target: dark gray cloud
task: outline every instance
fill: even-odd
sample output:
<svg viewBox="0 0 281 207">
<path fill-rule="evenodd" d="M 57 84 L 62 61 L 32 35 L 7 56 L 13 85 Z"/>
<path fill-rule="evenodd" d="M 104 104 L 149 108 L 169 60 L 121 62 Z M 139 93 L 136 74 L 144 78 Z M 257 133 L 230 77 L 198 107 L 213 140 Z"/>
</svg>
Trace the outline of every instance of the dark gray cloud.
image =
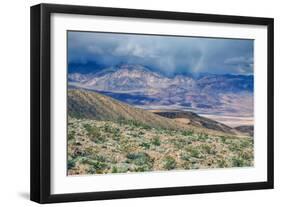
<svg viewBox="0 0 281 207">
<path fill-rule="evenodd" d="M 68 32 L 68 58 L 69 62 L 77 64 L 84 64 L 88 62 L 95 62 L 106 66 L 110 66 L 122 63 L 133 64 L 140 64 L 148 66 L 163 73 L 169 74 L 180 73 L 209 73 L 220 74 L 224 73 L 239 74 L 253 74 L 253 40 L 210 38 L 181 37 L 169 36 L 143 35 L 105 33 L 85 32 Z"/>
</svg>

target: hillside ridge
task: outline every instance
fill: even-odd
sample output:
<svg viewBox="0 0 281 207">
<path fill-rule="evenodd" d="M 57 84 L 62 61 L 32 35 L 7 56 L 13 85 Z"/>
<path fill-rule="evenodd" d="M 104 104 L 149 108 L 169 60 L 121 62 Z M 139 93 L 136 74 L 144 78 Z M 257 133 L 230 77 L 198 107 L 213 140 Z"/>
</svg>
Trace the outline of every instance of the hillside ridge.
<svg viewBox="0 0 281 207">
<path fill-rule="evenodd" d="M 120 101 L 116 100 L 112 98 L 96 92 L 79 89 L 68 89 L 68 112 L 71 117 L 79 118 L 83 118 L 104 121 L 127 122 L 135 122 L 139 124 L 144 125 L 155 128 L 160 128 L 176 130 L 194 130 L 198 132 L 216 134 L 220 133 L 235 134 L 235 130 L 222 124 L 212 120 L 201 117 L 193 112 L 193 116 L 183 117 L 189 119 L 189 123 L 183 123 L 177 120 L 152 112 L 142 109 L 134 107 Z M 213 128 L 209 126 L 214 126 Z"/>
</svg>

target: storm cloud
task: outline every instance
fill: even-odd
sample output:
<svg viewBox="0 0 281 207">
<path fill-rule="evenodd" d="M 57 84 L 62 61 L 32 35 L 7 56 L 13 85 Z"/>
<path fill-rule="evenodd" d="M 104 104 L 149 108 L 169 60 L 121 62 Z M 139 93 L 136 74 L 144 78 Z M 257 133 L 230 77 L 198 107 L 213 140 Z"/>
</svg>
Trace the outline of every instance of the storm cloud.
<svg viewBox="0 0 281 207">
<path fill-rule="evenodd" d="M 202 73 L 225 74 L 253 74 L 253 40 L 239 39 L 210 38 L 190 37 L 147 35 L 126 34 L 116 33 L 84 32 L 78 32 L 68 31 L 68 63 L 82 66 L 88 63 L 94 63 L 105 67 L 112 66 L 119 64 L 142 64 L 158 72 L 169 75 L 187 73 L 198 74 Z"/>
</svg>

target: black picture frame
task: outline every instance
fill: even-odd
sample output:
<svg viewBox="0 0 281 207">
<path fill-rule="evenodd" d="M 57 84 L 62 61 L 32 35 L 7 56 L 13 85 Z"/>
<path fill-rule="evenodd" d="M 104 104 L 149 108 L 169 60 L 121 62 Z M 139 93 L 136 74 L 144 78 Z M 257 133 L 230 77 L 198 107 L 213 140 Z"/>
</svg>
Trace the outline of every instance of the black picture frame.
<svg viewBox="0 0 281 207">
<path fill-rule="evenodd" d="M 270 18 L 203 14 L 161 11 L 143 10 L 81 6 L 46 4 L 40 4 L 31 7 L 31 35 L 30 39 L 31 45 L 31 141 L 31 150 L 30 199 L 35 202 L 44 203 L 81 201 L 126 198 L 153 196 L 160 196 L 186 194 L 204 193 L 247 190 L 264 189 L 272 189 L 274 186 L 274 149 L 273 145 L 274 125 L 274 97 L 274 82 L 273 60 L 274 44 L 274 20 Z M 50 194 L 51 168 L 50 157 L 51 141 L 50 143 L 51 117 L 50 111 L 51 103 L 51 87 L 50 82 L 51 78 L 50 63 L 51 53 L 50 46 L 50 35 L 51 29 L 50 17 L 52 13 L 61 13 L 91 15 L 158 19 L 188 21 L 218 23 L 231 23 L 236 24 L 259 25 L 267 26 L 268 40 L 267 57 L 268 61 L 267 70 L 268 78 L 267 83 L 267 91 L 268 95 L 267 100 L 268 106 L 267 111 L 268 115 L 267 124 L 268 129 L 267 134 L 267 182 L 255 182 L 232 184 L 227 184 L 196 186 L 176 187 L 114 191 L 98 192 L 91 192 L 68 194 Z"/>
</svg>

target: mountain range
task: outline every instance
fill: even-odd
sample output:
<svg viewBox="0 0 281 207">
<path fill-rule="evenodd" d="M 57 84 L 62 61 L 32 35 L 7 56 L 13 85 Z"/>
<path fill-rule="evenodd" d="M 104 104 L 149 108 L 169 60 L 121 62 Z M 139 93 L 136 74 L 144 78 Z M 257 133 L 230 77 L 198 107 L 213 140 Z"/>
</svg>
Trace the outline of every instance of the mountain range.
<svg viewBox="0 0 281 207">
<path fill-rule="evenodd" d="M 164 75 L 156 72 L 142 65 L 128 65 L 124 64 L 99 70 L 93 73 L 68 73 L 68 79 L 69 87 L 76 87 L 96 91 L 121 101 L 140 108 L 149 109 L 170 109 L 191 110 L 198 113 L 217 114 L 240 116 L 253 116 L 253 75 L 212 74 L 200 74 L 196 76 L 188 75 L 177 75 L 170 77 Z"/>
</svg>

